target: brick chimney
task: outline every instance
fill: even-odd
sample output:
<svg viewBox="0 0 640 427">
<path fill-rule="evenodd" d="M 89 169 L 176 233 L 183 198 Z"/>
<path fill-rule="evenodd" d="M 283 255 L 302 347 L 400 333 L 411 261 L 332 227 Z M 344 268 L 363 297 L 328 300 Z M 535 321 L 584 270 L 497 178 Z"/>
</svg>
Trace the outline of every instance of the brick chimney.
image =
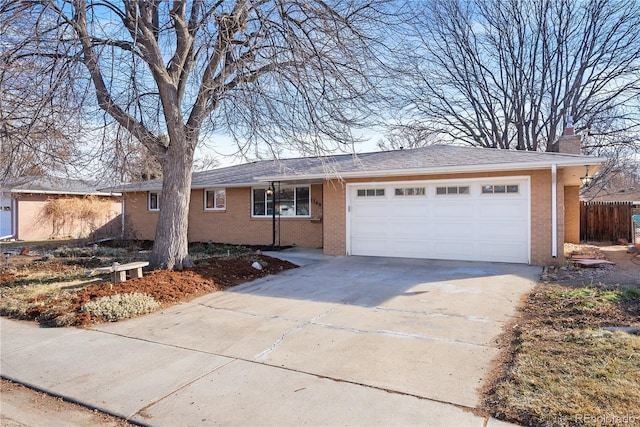
<svg viewBox="0 0 640 427">
<path fill-rule="evenodd" d="M 572 154 L 581 154 L 581 136 L 574 134 L 573 120 L 572 116 L 567 116 L 567 124 L 562 136 L 558 140 L 557 150 L 559 153 Z"/>
</svg>

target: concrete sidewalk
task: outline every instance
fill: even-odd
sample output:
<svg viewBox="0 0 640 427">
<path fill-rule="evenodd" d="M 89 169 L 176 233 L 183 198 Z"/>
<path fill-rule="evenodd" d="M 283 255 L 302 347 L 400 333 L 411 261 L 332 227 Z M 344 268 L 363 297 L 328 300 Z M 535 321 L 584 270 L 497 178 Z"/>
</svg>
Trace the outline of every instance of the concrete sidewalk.
<svg viewBox="0 0 640 427">
<path fill-rule="evenodd" d="M 528 266 L 336 257 L 214 294 L 142 318 L 98 326 L 92 330 L 72 329 L 46 329 L 22 322 L 0 319 L 1 376 L 142 424 L 158 426 L 259 425 L 433 425 L 496 426 L 504 423 L 473 414 L 480 401 L 476 391 L 487 374 L 489 362 L 498 354 L 491 341 L 515 309 L 521 295 L 530 289 L 540 270 Z"/>
</svg>

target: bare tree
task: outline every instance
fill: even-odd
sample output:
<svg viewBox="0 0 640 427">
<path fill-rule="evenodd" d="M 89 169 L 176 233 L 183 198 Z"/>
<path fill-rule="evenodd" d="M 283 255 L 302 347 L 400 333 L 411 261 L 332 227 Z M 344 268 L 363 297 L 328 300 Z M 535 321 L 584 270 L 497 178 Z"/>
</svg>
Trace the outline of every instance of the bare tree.
<svg viewBox="0 0 640 427">
<path fill-rule="evenodd" d="M 137 0 L 90 2 L 71 0 L 27 2 L 11 0 L 3 5 L 1 19 L 10 20 L 18 10 L 33 17 L 34 28 L 25 34 L 11 54 L 13 58 L 33 56 L 62 64 L 80 65 L 85 72 L 72 83 L 79 88 L 92 87 L 100 108 L 148 149 L 162 166 L 163 194 L 151 262 L 154 268 L 181 269 L 192 265 L 187 252 L 187 223 L 194 152 L 202 133 L 227 128 L 238 140 L 247 141 L 246 149 L 262 143 L 276 147 L 286 143 L 300 151 L 317 153 L 351 143 L 350 129 L 366 118 L 377 83 L 368 69 L 377 65 L 378 35 L 390 16 L 383 2 L 362 0 L 168 1 Z"/>
<path fill-rule="evenodd" d="M 587 131 L 592 135 L 606 135 L 609 141 L 628 141 L 627 136 L 640 128 L 640 11 L 637 2 L 624 0 L 508 0 L 497 2 L 493 0 L 430 0 L 414 4 L 419 11 L 413 27 L 413 37 L 408 38 L 408 48 L 402 53 L 413 52 L 401 62 L 403 81 L 397 95 L 413 120 L 422 120 L 425 126 L 447 138 L 459 140 L 475 146 L 508 149 L 552 151 L 568 116 L 572 116 L 578 132 Z"/>
<path fill-rule="evenodd" d="M 378 148 L 383 151 L 392 150 L 409 149 L 423 147 L 438 142 L 437 135 L 430 129 L 419 123 L 398 124 L 388 127 L 384 137 L 380 139 L 377 143 Z"/>
<path fill-rule="evenodd" d="M 79 153 L 71 141 L 77 138 L 79 127 L 77 98 L 67 85 L 60 84 L 72 80 L 71 69 L 36 57 L 13 56 L 26 27 L 30 27 L 29 19 L 18 9 L 10 22 L 4 19 L 0 23 L 0 32 L 3 36 L 0 40 L 0 180 L 11 179 L 26 175 L 37 176 L 52 172 L 64 172 L 68 166 L 79 160 Z"/>
</svg>

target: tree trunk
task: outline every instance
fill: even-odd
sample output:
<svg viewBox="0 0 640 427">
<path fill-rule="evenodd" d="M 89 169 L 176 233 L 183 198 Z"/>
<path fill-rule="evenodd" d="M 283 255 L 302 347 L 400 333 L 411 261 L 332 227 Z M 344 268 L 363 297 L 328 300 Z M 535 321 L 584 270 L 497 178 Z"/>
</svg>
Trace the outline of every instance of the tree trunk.
<svg viewBox="0 0 640 427">
<path fill-rule="evenodd" d="M 191 176 L 194 152 L 193 145 L 187 142 L 179 143 L 171 141 L 165 156 L 163 164 L 163 186 L 160 204 L 160 208 L 154 244 L 150 260 L 150 266 L 154 269 L 169 269 L 180 270 L 194 266 L 188 254 L 188 219 L 191 190 Z"/>
</svg>

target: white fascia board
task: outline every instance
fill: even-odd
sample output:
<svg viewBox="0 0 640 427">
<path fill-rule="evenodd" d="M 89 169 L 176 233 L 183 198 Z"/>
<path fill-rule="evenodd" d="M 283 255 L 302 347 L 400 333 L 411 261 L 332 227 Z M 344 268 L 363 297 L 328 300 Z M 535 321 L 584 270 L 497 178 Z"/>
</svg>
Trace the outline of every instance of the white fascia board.
<svg viewBox="0 0 640 427">
<path fill-rule="evenodd" d="M 121 193 L 113 192 L 77 192 L 63 191 L 41 190 L 15 189 L 11 189 L 9 193 L 16 194 L 48 194 L 71 195 L 90 195 L 110 197 L 110 196 L 117 197 L 122 195 Z"/>
<path fill-rule="evenodd" d="M 238 188 L 247 187 L 260 186 L 265 184 L 263 182 L 255 181 L 245 183 L 236 183 L 228 184 L 220 183 L 215 183 L 203 185 L 192 186 L 191 189 L 198 189 L 221 188 Z"/>
<path fill-rule="evenodd" d="M 262 182 L 273 181 L 281 181 L 307 179 L 330 179 L 353 178 L 383 177 L 396 176 L 447 174 L 456 173 L 495 172 L 550 169 L 553 163 L 559 167 L 568 166 L 599 166 L 608 160 L 606 158 L 596 157 L 583 157 L 572 159 L 564 159 L 552 162 L 548 161 L 509 163 L 504 163 L 480 165 L 444 166 L 439 167 L 373 171 L 335 172 L 329 172 L 324 174 L 267 176 L 256 177 L 255 179 Z"/>
</svg>

